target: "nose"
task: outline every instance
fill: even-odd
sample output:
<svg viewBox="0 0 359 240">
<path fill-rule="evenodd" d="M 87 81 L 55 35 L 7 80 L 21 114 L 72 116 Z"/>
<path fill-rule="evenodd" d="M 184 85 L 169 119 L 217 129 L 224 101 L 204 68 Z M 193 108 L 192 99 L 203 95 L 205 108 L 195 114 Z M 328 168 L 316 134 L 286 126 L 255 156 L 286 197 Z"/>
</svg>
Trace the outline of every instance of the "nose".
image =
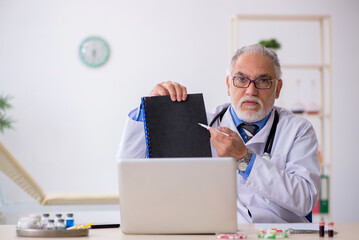
<svg viewBox="0 0 359 240">
<path fill-rule="evenodd" d="M 255 86 L 254 82 L 251 82 L 249 86 L 248 87 L 247 89 L 246 87 L 246 93 L 247 95 L 256 96 L 258 92 L 258 90 Z"/>
</svg>

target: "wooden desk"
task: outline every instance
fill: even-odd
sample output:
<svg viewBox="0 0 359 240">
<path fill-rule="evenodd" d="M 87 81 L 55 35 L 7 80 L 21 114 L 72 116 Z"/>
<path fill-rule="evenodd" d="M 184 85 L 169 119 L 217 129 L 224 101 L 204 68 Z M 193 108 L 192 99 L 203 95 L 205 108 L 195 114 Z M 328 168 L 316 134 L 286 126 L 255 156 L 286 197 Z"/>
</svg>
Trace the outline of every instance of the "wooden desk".
<svg viewBox="0 0 359 240">
<path fill-rule="evenodd" d="M 83 239 L 98 240 L 165 240 L 213 240 L 217 239 L 215 235 L 125 235 L 118 229 L 96 229 L 90 230 L 89 237 L 81 238 L 83 237 L 73 238 L 50 238 L 52 239 L 59 240 L 63 239 L 64 240 L 72 240 L 76 239 L 79 240 Z M 354 240 L 359 239 L 355 230 L 359 229 L 359 223 L 335 223 L 334 230 L 339 233 L 333 237 L 335 238 L 328 238 L 327 234 L 324 238 L 320 238 L 318 234 L 292 234 L 289 239 L 299 239 L 304 240 L 315 239 L 322 240 L 326 239 L 341 240 Z M 35 240 L 35 239 L 42 240 L 46 238 L 21 238 L 16 236 L 15 227 L 14 225 L 0 225 L 0 240 L 9 240 L 22 239 Z M 247 233 L 249 239 L 257 239 L 257 231 L 254 224 L 241 224 L 239 226 L 241 231 Z"/>
</svg>

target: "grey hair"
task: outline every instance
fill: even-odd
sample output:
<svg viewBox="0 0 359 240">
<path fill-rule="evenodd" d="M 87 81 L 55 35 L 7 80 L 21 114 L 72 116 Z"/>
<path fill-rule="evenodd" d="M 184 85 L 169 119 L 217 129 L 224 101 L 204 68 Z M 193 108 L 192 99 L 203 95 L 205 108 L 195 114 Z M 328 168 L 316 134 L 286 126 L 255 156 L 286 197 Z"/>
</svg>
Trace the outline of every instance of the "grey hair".
<svg viewBox="0 0 359 240">
<path fill-rule="evenodd" d="M 281 79 L 282 75 L 282 72 L 280 63 L 277 54 L 272 50 L 263 46 L 260 44 L 254 44 L 246 46 L 245 46 L 237 50 L 233 57 L 232 58 L 226 72 L 227 76 L 230 76 L 232 72 L 234 63 L 238 58 L 238 57 L 244 53 L 256 53 L 262 55 L 260 56 L 265 56 L 269 57 L 272 61 L 277 79 Z"/>
</svg>

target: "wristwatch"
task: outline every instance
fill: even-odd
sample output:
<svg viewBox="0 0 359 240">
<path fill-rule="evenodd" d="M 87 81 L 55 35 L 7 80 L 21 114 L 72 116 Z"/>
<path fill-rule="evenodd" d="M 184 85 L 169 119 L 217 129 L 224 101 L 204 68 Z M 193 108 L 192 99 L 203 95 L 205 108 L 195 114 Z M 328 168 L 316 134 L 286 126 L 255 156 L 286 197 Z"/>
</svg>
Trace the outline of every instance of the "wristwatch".
<svg viewBox="0 0 359 240">
<path fill-rule="evenodd" d="M 238 160 L 237 168 L 239 172 L 245 172 L 246 169 L 254 153 L 251 149 L 248 148 L 247 154 L 242 158 Z"/>
</svg>

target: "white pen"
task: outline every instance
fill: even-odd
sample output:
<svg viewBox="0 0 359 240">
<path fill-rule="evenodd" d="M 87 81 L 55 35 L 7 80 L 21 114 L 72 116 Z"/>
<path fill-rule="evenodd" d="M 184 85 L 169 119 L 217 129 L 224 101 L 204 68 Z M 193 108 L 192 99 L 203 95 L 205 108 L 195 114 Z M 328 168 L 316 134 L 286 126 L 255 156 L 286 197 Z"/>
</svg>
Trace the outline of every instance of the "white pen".
<svg viewBox="0 0 359 240">
<path fill-rule="evenodd" d="M 201 127 L 206 128 L 208 130 L 209 130 L 209 126 L 201 123 L 198 123 Z M 227 136 L 229 136 L 229 134 L 222 132 L 215 128 L 214 128 L 217 132 L 221 133 Z"/>
</svg>

